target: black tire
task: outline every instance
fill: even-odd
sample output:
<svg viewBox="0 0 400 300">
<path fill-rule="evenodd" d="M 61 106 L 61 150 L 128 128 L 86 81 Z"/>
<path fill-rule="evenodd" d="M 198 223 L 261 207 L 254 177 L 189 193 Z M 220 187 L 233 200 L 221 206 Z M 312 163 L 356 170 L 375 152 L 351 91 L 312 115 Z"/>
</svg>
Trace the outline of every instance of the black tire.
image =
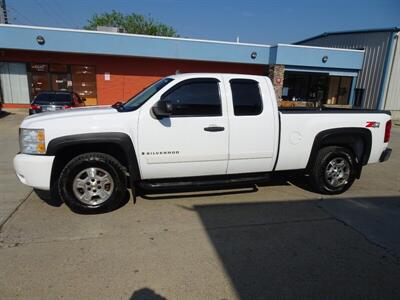
<svg viewBox="0 0 400 300">
<path fill-rule="evenodd" d="M 60 175 L 58 183 L 59 196 L 74 212 L 83 213 L 99 213 L 113 210 L 119 208 L 125 199 L 127 192 L 127 179 L 125 174 L 125 170 L 115 158 L 107 154 L 94 152 L 79 155 L 67 163 Z M 94 174 L 98 179 L 107 178 L 102 182 L 90 179 L 88 172 L 85 170 L 95 170 Z M 79 193 L 87 195 L 90 200 L 80 200 L 77 196 Z M 78 181 L 85 182 L 85 188 L 77 187 L 73 185 Z M 97 186 L 99 191 L 104 192 L 102 197 L 95 195 Z M 88 175 L 83 179 L 77 176 L 82 173 L 82 176 Z M 91 197 L 89 193 L 94 193 Z M 100 189 L 100 183 L 102 186 Z"/>
<path fill-rule="evenodd" d="M 335 146 L 330 146 L 321 149 L 318 153 L 310 173 L 310 183 L 315 191 L 321 194 L 328 194 L 330 195 L 343 193 L 351 187 L 356 177 L 356 161 L 353 152 L 346 148 Z M 336 164 L 336 162 L 341 162 L 340 164 Z M 335 165 L 340 167 L 334 168 Z M 333 184 L 336 182 L 335 179 L 337 180 L 337 184 Z"/>
</svg>

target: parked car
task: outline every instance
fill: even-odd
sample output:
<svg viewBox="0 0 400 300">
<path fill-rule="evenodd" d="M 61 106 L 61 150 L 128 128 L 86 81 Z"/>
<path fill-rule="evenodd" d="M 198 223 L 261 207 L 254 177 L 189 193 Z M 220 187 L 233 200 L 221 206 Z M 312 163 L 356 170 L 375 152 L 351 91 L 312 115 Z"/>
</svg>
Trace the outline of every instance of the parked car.
<svg viewBox="0 0 400 300">
<path fill-rule="evenodd" d="M 78 94 L 71 92 L 57 91 L 55 92 L 42 92 L 37 95 L 31 103 L 29 111 L 29 115 L 43 112 L 60 110 L 61 109 L 67 109 L 73 107 L 77 107 L 84 106 L 85 99 L 80 97 Z"/>
<path fill-rule="evenodd" d="M 267 77 L 235 74 L 213 74 L 181 74 L 167 77 L 158 81 L 125 103 L 119 102 L 112 106 L 60 111 L 49 115 L 27 117 L 20 126 L 20 153 L 14 159 L 14 167 L 17 175 L 24 184 L 38 189 L 58 191 L 60 198 L 73 210 L 90 212 L 119 207 L 129 186 L 134 194 L 136 186 L 150 189 L 160 189 L 259 182 L 271 177 L 279 170 L 307 174 L 316 192 L 324 194 L 339 194 L 347 190 L 360 175 L 364 165 L 388 160 L 392 150 L 388 146 L 391 128 L 391 112 L 372 110 L 309 109 L 293 110 L 278 110 L 277 102 L 271 81 Z"/>
</svg>

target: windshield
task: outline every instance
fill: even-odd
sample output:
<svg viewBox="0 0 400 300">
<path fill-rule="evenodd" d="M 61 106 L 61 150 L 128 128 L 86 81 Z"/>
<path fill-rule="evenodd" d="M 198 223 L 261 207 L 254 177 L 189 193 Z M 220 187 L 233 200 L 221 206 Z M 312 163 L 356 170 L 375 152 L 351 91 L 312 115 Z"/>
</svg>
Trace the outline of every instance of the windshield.
<svg viewBox="0 0 400 300">
<path fill-rule="evenodd" d="M 173 80 L 172 78 L 163 78 L 146 88 L 138 94 L 133 97 L 124 104 L 123 105 L 123 110 L 126 111 L 130 111 L 134 110 L 138 108 L 143 104 L 150 98 L 165 86 Z"/>
</svg>

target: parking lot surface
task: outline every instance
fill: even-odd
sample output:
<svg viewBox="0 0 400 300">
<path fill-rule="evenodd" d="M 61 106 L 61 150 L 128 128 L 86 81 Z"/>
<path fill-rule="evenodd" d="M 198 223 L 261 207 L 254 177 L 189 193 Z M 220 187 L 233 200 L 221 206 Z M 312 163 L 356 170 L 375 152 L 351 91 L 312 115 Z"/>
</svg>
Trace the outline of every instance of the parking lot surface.
<svg viewBox="0 0 400 300">
<path fill-rule="evenodd" d="M 2 225 L 0 235 L 0 298 L 97 299 L 277 299 L 321 298 L 336 299 L 400 299 L 400 127 L 393 128 L 391 146 L 394 150 L 389 162 L 365 167 L 361 179 L 345 194 L 333 197 L 320 196 L 309 191 L 301 180 L 273 182 L 265 186 L 234 190 L 191 192 L 172 194 L 145 194 L 139 197 L 135 206 L 131 200 L 118 210 L 100 215 L 80 215 L 72 213 L 66 206 L 44 195 L 40 196 L 18 183 L 12 169 L 12 157 L 18 149 L 17 140 L 17 127 L 23 116 L 12 114 L 0 119 L 0 134 L 2 149 L 0 156 L 0 171 Z"/>
</svg>

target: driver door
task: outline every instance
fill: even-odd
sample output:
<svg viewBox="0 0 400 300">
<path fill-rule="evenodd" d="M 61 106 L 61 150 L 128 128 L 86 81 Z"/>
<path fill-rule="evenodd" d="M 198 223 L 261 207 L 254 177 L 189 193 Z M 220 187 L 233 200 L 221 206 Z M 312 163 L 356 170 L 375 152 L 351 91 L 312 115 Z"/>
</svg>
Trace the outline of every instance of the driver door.
<svg viewBox="0 0 400 300">
<path fill-rule="evenodd" d="M 139 120 L 138 142 L 139 148 L 138 155 L 143 179 L 186 177 L 209 175 L 226 175 L 228 159 L 228 123 L 225 96 L 221 81 L 217 78 L 196 78 L 179 82 L 164 93 L 159 101 L 166 101 L 170 110 L 170 115 L 159 119 L 154 115 L 151 107 L 155 104 L 155 100 L 140 111 Z"/>
</svg>

